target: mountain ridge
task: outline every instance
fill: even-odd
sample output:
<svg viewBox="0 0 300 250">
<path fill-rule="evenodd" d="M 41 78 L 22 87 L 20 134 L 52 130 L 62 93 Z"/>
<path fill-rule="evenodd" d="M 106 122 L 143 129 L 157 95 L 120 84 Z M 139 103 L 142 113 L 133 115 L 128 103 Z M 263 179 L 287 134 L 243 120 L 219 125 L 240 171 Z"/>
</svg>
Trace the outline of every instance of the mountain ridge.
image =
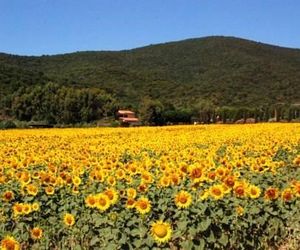
<svg viewBox="0 0 300 250">
<path fill-rule="evenodd" d="M 137 106 L 142 98 L 146 96 L 180 106 L 188 106 L 202 99 L 208 100 L 219 106 L 250 106 L 272 104 L 279 102 L 299 102 L 300 90 L 300 49 L 282 47 L 249 40 L 241 38 L 221 36 L 212 36 L 201 38 L 194 38 L 146 46 L 128 50 L 112 51 L 84 51 L 54 55 L 32 56 L 21 56 L 0 53 L 0 86 L 6 96 L 13 93 L 21 87 L 28 87 L 38 84 L 44 84 L 49 81 L 64 85 L 83 88 L 100 88 L 115 95 L 123 105 L 130 105 Z"/>
<path fill-rule="evenodd" d="M 218 38 L 222 38 L 239 40 L 248 42 L 252 42 L 258 44 L 274 47 L 279 48 L 291 50 L 296 50 L 300 51 L 300 48 L 284 46 L 282 45 L 278 45 L 269 43 L 246 38 L 232 36 L 212 35 L 211 36 L 197 37 L 187 38 L 169 41 L 164 42 L 160 42 L 131 48 L 130 49 L 110 50 L 83 50 L 73 51 L 62 53 L 47 54 L 37 55 L 31 55 L 12 53 L 0 51 L 0 56 L 3 55 L 13 56 L 24 57 L 36 57 L 34 58 L 42 57 L 46 57 L 57 56 L 73 54 L 77 53 L 96 52 L 124 52 L 141 49 L 153 46 L 166 45 L 174 43 L 191 41 L 196 40 L 201 40 Z"/>
</svg>

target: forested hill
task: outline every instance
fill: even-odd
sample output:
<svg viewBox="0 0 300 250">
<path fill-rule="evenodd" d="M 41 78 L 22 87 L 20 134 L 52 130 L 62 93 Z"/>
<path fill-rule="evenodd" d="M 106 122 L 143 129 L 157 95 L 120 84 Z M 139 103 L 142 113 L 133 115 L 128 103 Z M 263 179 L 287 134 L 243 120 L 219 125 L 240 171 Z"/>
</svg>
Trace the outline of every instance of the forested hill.
<svg viewBox="0 0 300 250">
<path fill-rule="evenodd" d="M 12 93 L 21 87 L 46 83 L 50 81 L 67 86 L 100 88 L 114 94 L 117 100 L 129 104 L 137 105 L 144 96 L 181 106 L 187 106 L 200 100 L 209 100 L 217 106 L 255 106 L 278 103 L 294 103 L 300 101 L 300 50 L 279 47 L 231 37 L 205 37 L 207 38 L 192 39 L 155 45 L 123 51 L 78 52 L 74 53 L 50 56 L 31 57 L 0 54 L 0 87 L 2 96 Z"/>
</svg>

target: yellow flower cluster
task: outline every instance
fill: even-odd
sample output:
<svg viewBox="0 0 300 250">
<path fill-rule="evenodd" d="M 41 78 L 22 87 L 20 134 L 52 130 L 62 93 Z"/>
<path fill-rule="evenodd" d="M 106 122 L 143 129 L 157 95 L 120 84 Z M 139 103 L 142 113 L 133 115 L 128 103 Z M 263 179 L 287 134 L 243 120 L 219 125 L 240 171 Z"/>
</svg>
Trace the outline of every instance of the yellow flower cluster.
<svg viewBox="0 0 300 250">
<path fill-rule="evenodd" d="M 78 210 L 78 206 L 68 207 L 69 202 L 76 202 L 84 211 L 105 213 L 127 211 L 141 217 L 153 215 L 148 229 L 154 240 L 160 243 L 168 242 L 172 237 L 172 232 L 176 227 L 176 222 L 168 223 L 173 218 L 160 219 L 160 213 L 176 210 L 183 212 L 199 203 L 208 202 L 217 203 L 228 198 L 245 201 L 270 202 L 279 201 L 285 203 L 292 202 L 300 197 L 300 177 L 291 173 L 299 173 L 300 159 L 300 124 L 255 124 L 253 125 L 238 125 L 182 126 L 151 128 L 110 128 L 64 129 L 16 130 L 0 131 L 0 174 L 1 196 L 8 220 L 21 216 L 29 216 L 32 212 L 41 210 L 40 205 L 48 209 L 52 217 L 58 216 L 56 212 L 51 213 L 51 209 L 58 209 L 57 211 Z M 67 226 L 77 226 L 77 216 L 66 212 L 60 220 Z M 31 230 L 32 239 L 40 239 L 47 234 L 46 230 L 36 227 Z M 3 239 L 1 244 L 4 249 L 11 245 L 18 246 L 15 240 L 9 237 Z M 238 205 L 232 210 L 241 216 L 248 212 L 243 206 Z M 9 214 L 14 214 L 14 218 L 9 219 Z M 166 200 L 165 207 L 161 205 Z"/>
<path fill-rule="evenodd" d="M 14 215 L 14 216 L 27 215 L 31 213 L 39 210 L 40 209 L 40 205 L 36 202 L 32 204 L 26 203 L 15 203 L 12 208 Z"/>
</svg>

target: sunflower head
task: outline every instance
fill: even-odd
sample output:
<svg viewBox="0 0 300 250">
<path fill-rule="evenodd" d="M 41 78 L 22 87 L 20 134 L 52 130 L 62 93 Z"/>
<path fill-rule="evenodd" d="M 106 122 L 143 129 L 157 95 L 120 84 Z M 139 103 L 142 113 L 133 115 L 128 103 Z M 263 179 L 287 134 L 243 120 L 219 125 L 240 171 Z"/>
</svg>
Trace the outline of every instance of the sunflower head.
<svg viewBox="0 0 300 250">
<path fill-rule="evenodd" d="M 14 238 L 10 236 L 6 236 L 3 240 L 2 238 L 1 245 L 1 250 L 18 250 L 20 249 L 20 245 L 19 242 L 17 242 Z"/>
<path fill-rule="evenodd" d="M 132 198 L 128 198 L 126 202 L 126 208 L 130 209 L 135 207 L 135 203 L 136 201 Z"/>
<path fill-rule="evenodd" d="M 259 197 L 261 193 L 261 191 L 259 187 L 253 185 L 249 185 L 248 189 L 247 187 L 247 192 L 249 196 L 251 199 L 255 199 Z"/>
<path fill-rule="evenodd" d="M 104 193 L 108 198 L 110 200 L 110 204 L 115 204 L 117 202 L 118 198 L 118 192 L 113 188 L 109 188 L 105 190 Z"/>
<path fill-rule="evenodd" d="M 293 192 L 291 188 L 287 188 L 283 190 L 281 196 L 281 197 L 284 202 L 288 202 L 292 201 L 294 196 Z"/>
<path fill-rule="evenodd" d="M 141 214 L 145 214 L 149 212 L 150 212 L 151 208 L 151 204 L 149 200 L 150 199 L 148 199 L 144 197 L 140 198 L 140 199 L 136 201 L 135 206 L 136 210 Z"/>
<path fill-rule="evenodd" d="M 23 204 L 19 203 L 17 203 L 13 205 L 13 210 L 14 216 L 17 216 L 22 214 L 23 208 Z"/>
<path fill-rule="evenodd" d="M 133 198 L 134 199 L 136 197 L 137 193 L 136 189 L 132 188 L 128 188 L 126 191 L 128 198 Z"/>
<path fill-rule="evenodd" d="M 40 208 L 40 206 L 38 202 L 34 202 L 31 206 L 33 211 L 38 211 Z"/>
<path fill-rule="evenodd" d="M 88 195 L 85 200 L 85 202 L 88 207 L 92 208 L 96 207 L 97 203 L 97 200 L 95 196 L 93 195 Z"/>
<path fill-rule="evenodd" d="M 182 208 L 186 208 L 190 206 L 192 202 L 192 198 L 191 194 L 185 191 L 181 191 L 175 195 L 175 203 L 177 207 Z"/>
<path fill-rule="evenodd" d="M 237 206 L 236 208 L 236 212 L 238 216 L 242 216 L 244 213 L 244 208 L 241 206 Z"/>
<path fill-rule="evenodd" d="M 48 195 L 53 195 L 55 191 L 54 187 L 50 186 L 47 186 L 45 189 L 45 193 Z"/>
<path fill-rule="evenodd" d="M 82 182 L 80 177 L 78 176 L 76 176 L 72 178 L 72 181 L 75 186 L 79 186 L 81 183 Z"/>
<path fill-rule="evenodd" d="M 14 199 L 14 193 L 11 191 L 6 191 L 5 193 L 4 191 L 2 198 L 4 202 L 9 202 Z"/>
<path fill-rule="evenodd" d="M 42 229 L 38 227 L 34 227 L 30 232 L 31 236 L 32 239 L 36 240 L 41 239 L 43 234 L 43 230 Z"/>
<path fill-rule="evenodd" d="M 201 179 L 202 176 L 203 178 L 203 170 L 201 166 L 191 166 L 189 171 L 189 175 L 192 180 L 198 182 L 196 181 L 200 181 Z"/>
<path fill-rule="evenodd" d="M 75 223 L 75 219 L 73 215 L 69 213 L 66 213 L 64 216 L 63 220 L 65 225 L 68 226 L 73 226 Z"/>
<path fill-rule="evenodd" d="M 152 222 L 151 229 L 151 234 L 155 241 L 159 243 L 164 243 L 169 241 L 171 237 L 172 233 L 171 225 L 168 223 L 161 220 L 160 220 L 153 223 Z"/>
<path fill-rule="evenodd" d="M 33 184 L 28 184 L 30 185 L 27 185 L 26 189 L 28 194 L 34 196 L 36 196 L 38 192 L 38 188 L 37 186 Z"/>
<path fill-rule="evenodd" d="M 22 213 L 24 214 L 28 214 L 31 213 L 32 209 L 31 205 L 26 203 L 23 205 Z"/>
<path fill-rule="evenodd" d="M 210 187 L 209 192 L 210 196 L 214 198 L 215 200 L 219 200 L 219 199 L 223 198 L 224 194 L 224 187 L 222 185 L 218 184 L 216 185 L 214 185 Z"/>
<path fill-rule="evenodd" d="M 273 187 L 269 187 L 265 192 L 264 198 L 267 200 L 276 200 L 278 198 L 279 194 L 279 193 L 278 189 Z"/>
<path fill-rule="evenodd" d="M 96 206 L 100 211 L 104 211 L 106 210 L 110 207 L 110 203 L 111 204 L 109 199 L 107 195 L 102 193 L 101 193 L 96 196 Z"/>
</svg>

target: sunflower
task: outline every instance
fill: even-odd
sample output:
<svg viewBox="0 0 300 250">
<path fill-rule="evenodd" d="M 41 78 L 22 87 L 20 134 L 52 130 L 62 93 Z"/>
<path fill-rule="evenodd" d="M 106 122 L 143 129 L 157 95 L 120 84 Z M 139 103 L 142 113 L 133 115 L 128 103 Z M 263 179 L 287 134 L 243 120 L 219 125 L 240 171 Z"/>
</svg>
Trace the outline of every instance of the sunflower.
<svg viewBox="0 0 300 250">
<path fill-rule="evenodd" d="M 237 206 L 236 209 L 236 213 L 239 215 L 237 216 L 242 216 L 244 213 L 244 208 L 241 206 Z"/>
<path fill-rule="evenodd" d="M 97 203 L 97 198 L 93 195 L 88 195 L 85 200 L 86 205 L 91 208 L 92 208 L 96 207 Z"/>
<path fill-rule="evenodd" d="M 219 200 L 219 199 L 223 198 L 224 194 L 224 190 L 222 185 L 218 184 L 216 185 L 214 185 L 209 188 L 209 192 L 210 196 L 214 198 L 215 200 Z"/>
<path fill-rule="evenodd" d="M 164 176 L 161 177 L 159 181 L 159 186 L 162 187 L 168 187 L 169 186 L 171 181 L 170 178 L 164 175 Z"/>
<path fill-rule="evenodd" d="M 267 200 L 276 200 L 278 198 L 279 194 L 279 192 L 277 188 L 269 187 L 265 192 L 264 198 Z"/>
<path fill-rule="evenodd" d="M 31 205 L 33 211 L 37 211 L 41 208 L 40 207 L 39 203 L 35 202 Z"/>
<path fill-rule="evenodd" d="M 247 188 L 247 184 L 243 181 L 239 181 L 241 182 L 236 182 L 234 187 L 233 190 L 235 195 L 240 198 L 245 197 L 247 193 L 246 194 Z"/>
<path fill-rule="evenodd" d="M 23 172 L 21 175 L 20 180 L 21 184 L 26 185 L 30 183 L 31 179 L 30 174 L 26 172 Z"/>
<path fill-rule="evenodd" d="M 1 245 L 1 250 L 18 250 L 20 249 L 20 245 L 19 242 L 17 242 L 14 238 L 10 236 L 6 236 L 3 240 L 2 238 Z"/>
<path fill-rule="evenodd" d="M 185 191 L 181 191 L 175 195 L 175 203 L 177 207 L 182 208 L 186 208 L 190 206 L 192 202 L 192 198 L 191 194 Z"/>
<path fill-rule="evenodd" d="M 141 178 L 142 183 L 146 183 L 147 184 L 152 183 L 153 179 L 152 175 L 150 175 L 152 174 L 146 171 L 144 171 L 143 173 L 142 171 Z"/>
<path fill-rule="evenodd" d="M 30 184 L 26 186 L 26 190 L 29 195 L 36 196 L 38 192 L 38 188 L 37 186 L 33 184 Z"/>
<path fill-rule="evenodd" d="M 23 214 L 27 214 L 31 213 L 32 209 L 32 208 L 30 204 L 26 204 L 26 202 L 23 206 L 22 211 Z"/>
<path fill-rule="evenodd" d="M 209 172 L 207 175 L 208 181 L 213 182 L 216 178 L 216 173 L 212 171 L 213 172 Z"/>
<path fill-rule="evenodd" d="M 260 188 L 254 185 L 249 185 L 249 187 L 247 189 L 247 193 L 250 197 L 251 199 L 255 199 L 259 197 L 261 193 L 261 192 Z"/>
<path fill-rule="evenodd" d="M 21 215 L 23 212 L 22 213 L 23 209 L 23 204 L 19 203 L 17 203 L 13 205 L 13 209 L 14 215 L 15 216 Z"/>
<path fill-rule="evenodd" d="M 76 176 L 72 178 L 72 181 L 75 186 L 79 186 L 81 183 L 82 182 L 80 177 Z"/>
<path fill-rule="evenodd" d="M 102 193 L 101 193 L 96 196 L 96 206 L 99 210 L 103 211 L 107 210 L 110 206 L 110 201 L 107 195 L 106 195 Z"/>
<path fill-rule="evenodd" d="M 226 175 L 227 169 L 225 167 L 221 166 L 222 167 L 218 167 L 216 170 L 216 174 L 219 179 L 224 179 L 222 178 Z"/>
<path fill-rule="evenodd" d="M 136 189 L 132 188 L 128 188 L 126 191 L 128 198 L 133 198 L 134 199 L 136 197 L 137 193 Z"/>
<path fill-rule="evenodd" d="M 69 226 L 73 226 L 75 223 L 75 219 L 73 215 L 69 213 L 66 213 L 64 216 L 63 220 L 65 225 Z"/>
<path fill-rule="evenodd" d="M 151 204 L 148 198 L 142 197 L 140 199 L 136 201 L 135 206 L 136 210 L 140 213 L 142 214 L 146 214 L 146 213 L 150 212 L 151 208 Z"/>
<path fill-rule="evenodd" d="M 43 231 L 42 229 L 38 227 L 34 227 L 30 232 L 31 236 L 32 239 L 36 240 L 41 239 L 43 235 Z"/>
<path fill-rule="evenodd" d="M 156 241 L 159 243 L 164 243 L 169 241 L 171 237 L 172 233 L 171 225 L 168 223 L 161 220 L 152 223 L 151 228 L 151 234 L 155 241 Z"/>
<path fill-rule="evenodd" d="M 191 179 L 195 182 L 197 182 L 201 181 L 201 179 L 203 176 L 203 171 L 202 167 L 198 166 L 191 166 L 189 170 L 189 175 Z"/>
<path fill-rule="evenodd" d="M 235 177 L 233 176 L 228 176 L 224 179 L 224 183 L 227 187 L 232 188 L 235 184 Z"/>
<path fill-rule="evenodd" d="M 110 202 L 110 204 L 115 204 L 117 202 L 118 198 L 118 193 L 115 189 L 111 188 L 109 188 L 105 190 L 104 193 L 109 198 Z"/>
<path fill-rule="evenodd" d="M 300 182 L 296 181 L 293 181 L 292 183 L 293 191 L 297 197 L 300 197 Z"/>
<path fill-rule="evenodd" d="M 177 173 L 173 173 L 169 178 L 173 185 L 177 186 L 177 184 L 178 186 L 181 180 L 180 177 Z"/>
<path fill-rule="evenodd" d="M 72 193 L 75 194 L 79 194 L 80 192 L 79 190 L 79 186 L 75 186 L 75 184 L 72 188 Z"/>
<path fill-rule="evenodd" d="M 207 199 L 209 195 L 209 191 L 207 190 L 203 190 L 205 191 L 200 192 L 199 197 L 200 200 L 202 201 Z"/>
<path fill-rule="evenodd" d="M 4 191 L 2 198 L 4 202 L 9 202 L 14 199 L 14 193 L 11 191 L 6 191 L 5 193 Z"/>
<path fill-rule="evenodd" d="M 126 202 L 126 208 L 130 209 L 135 207 L 135 203 L 136 201 L 132 198 L 128 198 Z"/>
<path fill-rule="evenodd" d="M 281 197 L 284 202 L 290 202 L 293 198 L 294 194 L 293 196 L 293 192 L 291 188 L 286 188 L 286 189 L 282 191 Z"/>
<path fill-rule="evenodd" d="M 293 164 L 296 166 L 300 167 L 300 155 L 299 155 L 293 160 Z"/>
<path fill-rule="evenodd" d="M 115 186 L 116 185 L 116 181 L 115 177 L 111 176 L 108 176 L 107 181 L 107 183 L 111 186 Z"/>
<path fill-rule="evenodd" d="M 54 187 L 50 186 L 47 186 L 45 189 L 45 193 L 48 195 L 53 195 L 55 191 Z"/>
</svg>

